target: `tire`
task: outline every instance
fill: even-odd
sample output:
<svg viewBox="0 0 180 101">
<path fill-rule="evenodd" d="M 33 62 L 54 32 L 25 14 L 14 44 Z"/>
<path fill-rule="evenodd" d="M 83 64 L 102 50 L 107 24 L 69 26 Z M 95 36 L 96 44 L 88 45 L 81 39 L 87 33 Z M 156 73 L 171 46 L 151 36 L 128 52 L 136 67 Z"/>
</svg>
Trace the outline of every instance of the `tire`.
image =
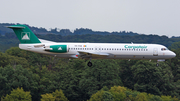
<svg viewBox="0 0 180 101">
<path fill-rule="evenodd" d="M 89 61 L 87 65 L 90 67 L 92 66 L 92 62 Z"/>
<path fill-rule="evenodd" d="M 159 63 L 157 63 L 156 65 L 158 68 L 159 64 Z"/>
</svg>

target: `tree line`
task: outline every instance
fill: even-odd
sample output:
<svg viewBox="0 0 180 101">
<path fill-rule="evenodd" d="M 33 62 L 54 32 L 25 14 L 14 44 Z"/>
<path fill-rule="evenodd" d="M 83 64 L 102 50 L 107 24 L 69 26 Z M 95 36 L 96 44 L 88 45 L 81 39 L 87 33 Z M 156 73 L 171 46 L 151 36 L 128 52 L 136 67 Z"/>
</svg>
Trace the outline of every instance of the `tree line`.
<svg viewBox="0 0 180 101">
<path fill-rule="evenodd" d="M 138 35 L 138 33 L 135 33 L 131 31 L 127 32 L 128 31 L 111 32 L 101 31 L 93 31 L 92 29 L 84 28 L 76 28 L 75 30 L 71 31 L 68 29 L 62 29 L 55 27 L 57 28 L 50 28 L 50 30 L 48 30 L 44 28 L 40 27 L 40 28 L 32 26 L 30 26 L 26 24 L 26 26 L 28 26 L 34 33 L 39 34 L 45 35 L 46 34 L 55 34 L 64 36 L 71 35 L 82 35 L 89 34 L 104 35 L 120 35 L 122 36 L 127 35 L 131 36 Z M 10 29 L 5 27 L 7 26 L 16 25 L 12 23 L 0 23 L 0 34 L 2 35 L 6 35 L 4 34 L 14 32 Z"/>
</svg>

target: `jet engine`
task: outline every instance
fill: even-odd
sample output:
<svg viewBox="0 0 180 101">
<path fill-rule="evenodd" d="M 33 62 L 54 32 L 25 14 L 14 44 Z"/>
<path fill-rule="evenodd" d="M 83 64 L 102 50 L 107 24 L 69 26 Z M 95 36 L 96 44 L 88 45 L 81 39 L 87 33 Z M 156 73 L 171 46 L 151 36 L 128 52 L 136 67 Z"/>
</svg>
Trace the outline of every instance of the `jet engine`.
<svg viewBox="0 0 180 101">
<path fill-rule="evenodd" d="M 45 46 L 45 51 L 47 51 L 57 53 L 65 53 L 69 51 L 68 45 L 52 45 L 48 46 Z"/>
</svg>

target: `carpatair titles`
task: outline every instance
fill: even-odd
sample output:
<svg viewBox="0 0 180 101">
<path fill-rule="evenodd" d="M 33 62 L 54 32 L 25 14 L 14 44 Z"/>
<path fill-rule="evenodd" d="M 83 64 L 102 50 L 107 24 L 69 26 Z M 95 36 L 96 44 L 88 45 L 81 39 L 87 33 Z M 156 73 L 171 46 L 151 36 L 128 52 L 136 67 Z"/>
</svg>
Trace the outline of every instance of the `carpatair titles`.
<svg viewBox="0 0 180 101">
<path fill-rule="evenodd" d="M 144 49 L 148 47 L 144 45 L 145 46 L 139 46 L 141 45 L 137 46 L 132 46 L 126 45 L 123 47 L 128 48 L 133 48 L 134 49 L 139 48 L 137 49 L 141 48 L 139 49 Z"/>
</svg>

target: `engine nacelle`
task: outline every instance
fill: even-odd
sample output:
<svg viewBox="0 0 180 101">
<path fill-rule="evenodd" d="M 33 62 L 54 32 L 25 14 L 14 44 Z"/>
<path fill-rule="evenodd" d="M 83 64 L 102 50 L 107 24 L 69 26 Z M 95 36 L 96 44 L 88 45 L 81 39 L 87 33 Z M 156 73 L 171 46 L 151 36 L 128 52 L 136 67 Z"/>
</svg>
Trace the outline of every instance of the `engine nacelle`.
<svg viewBox="0 0 180 101">
<path fill-rule="evenodd" d="M 45 51 L 53 52 L 58 53 L 65 53 L 69 51 L 68 49 L 68 45 L 49 45 L 51 46 L 46 46 L 45 49 Z"/>
</svg>

